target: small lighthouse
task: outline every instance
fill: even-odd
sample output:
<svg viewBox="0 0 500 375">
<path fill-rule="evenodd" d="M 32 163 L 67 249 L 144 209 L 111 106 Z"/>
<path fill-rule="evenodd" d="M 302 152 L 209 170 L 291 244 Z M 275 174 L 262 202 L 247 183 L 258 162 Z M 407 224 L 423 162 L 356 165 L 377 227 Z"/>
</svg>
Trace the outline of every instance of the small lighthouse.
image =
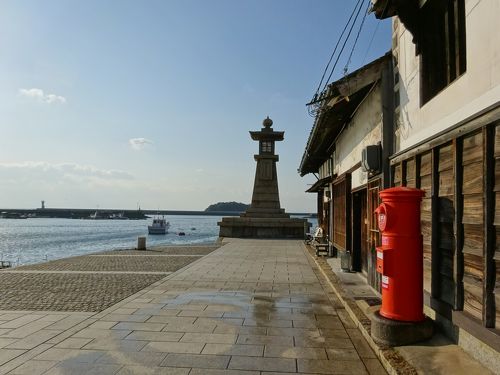
<svg viewBox="0 0 500 375">
<path fill-rule="evenodd" d="M 259 153 L 253 156 L 257 163 L 252 198 L 251 207 L 241 216 L 248 217 L 271 217 L 288 218 L 289 216 L 280 206 L 276 163 L 279 161 L 279 156 L 275 154 L 275 141 L 284 141 L 284 131 L 275 132 L 272 128 L 273 121 L 268 117 L 263 122 L 263 128 L 259 131 L 250 131 L 251 138 L 259 143 Z"/>
<path fill-rule="evenodd" d="M 250 131 L 251 139 L 259 143 L 259 152 L 253 156 L 257 163 L 251 205 L 240 217 L 225 217 L 218 224 L 220 228 L 219 237 L 259 238 L 303 238 L 310 227 L 306 219 L 292 219 L 280 205 L 277 171 L 277 163 L 280 157 L 275 152 L 275 142 L 284 140 L 284 131 L 274 131 L 272 127 L 273 122 L 268 116 L 263 122 L 263 127 L 258 131 Z"/>
</svg>

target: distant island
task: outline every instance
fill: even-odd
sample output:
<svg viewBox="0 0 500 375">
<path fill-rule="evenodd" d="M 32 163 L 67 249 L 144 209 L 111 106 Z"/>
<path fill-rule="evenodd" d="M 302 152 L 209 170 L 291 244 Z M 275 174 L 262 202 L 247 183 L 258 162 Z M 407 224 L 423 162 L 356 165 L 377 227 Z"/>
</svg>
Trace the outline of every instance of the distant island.
<svg viewBox="0 0 500 375">
<path fill-rule="evenodd" d="M 219 202 L 211 205 L 205 209 L 205 212 L 244 212 L 250 205 L 238 202 Z"/>
</svg>

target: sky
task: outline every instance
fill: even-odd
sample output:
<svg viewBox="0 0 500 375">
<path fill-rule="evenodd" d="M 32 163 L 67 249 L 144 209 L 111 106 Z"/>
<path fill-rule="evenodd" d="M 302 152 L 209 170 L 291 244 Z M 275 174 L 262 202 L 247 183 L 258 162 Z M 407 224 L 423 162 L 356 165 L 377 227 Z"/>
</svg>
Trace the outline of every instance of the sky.
<svg viewBox="0 0 500 375">
<path fill-rule="evenodd" d="M 301 178 L 297 171 L 314 119 L 309 116 L 305 105 L 313 96 L 335 45 L 356 3 L 343 0 L 84 0 L 1 0 L 0 5 L 0 208 L 37 208 L 44 199 L 47 207 L 95 208 L 204 210 L 210 204 L 222 201 L 250 202 L 256 164 L 253 157 L 258 151 L 258 144 L 250 139 L 248 130 L 260 130 L 265 116 L 272 117 L 274 130 L 285 131 L 285 140 L 275 146 L 280 159 L 277 165 L 281 205 L 288 212 L 316 212 L 316 195 L 304 192 L 317 179 L 312 174 Z M 351 72 L 390 50 L 390 21 L 380 21 L 368 13 L 348 68 Z M 357 31 L 356 26 L 331 80 L 340 79 Z"/>
</svg>

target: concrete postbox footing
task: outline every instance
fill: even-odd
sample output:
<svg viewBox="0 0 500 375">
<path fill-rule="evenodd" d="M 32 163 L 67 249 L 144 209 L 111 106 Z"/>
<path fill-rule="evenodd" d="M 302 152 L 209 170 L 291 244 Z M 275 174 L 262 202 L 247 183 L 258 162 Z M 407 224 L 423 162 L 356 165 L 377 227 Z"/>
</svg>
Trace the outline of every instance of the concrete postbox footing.
<svg viewBox="0 0 500 375">
<path fill-rule="evenodd" d="M 146 250 L 146 237 L 142 236 L 140 236 L 138 237 L 137 246 L 137 250 Z"/>
<path fill-rule="evenodd" d="M 380 315 L 379 310 L 376 310 L 371 318 L 371 336 L 375 342 L 388 346 L 396 346 L 407 345 L 426 340 L 432 337 L 434 331 L 433 322 L 428 316 L 421 322 L 405 322 L 388 319 Z"/>
</svg>

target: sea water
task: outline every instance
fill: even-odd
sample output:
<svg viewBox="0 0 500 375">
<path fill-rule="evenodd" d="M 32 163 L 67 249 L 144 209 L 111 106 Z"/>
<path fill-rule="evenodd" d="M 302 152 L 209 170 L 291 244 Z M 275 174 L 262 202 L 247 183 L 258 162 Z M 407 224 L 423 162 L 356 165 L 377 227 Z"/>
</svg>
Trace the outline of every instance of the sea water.
<svg viewBox="0 0 500 375">
<path fill-rule="evenodd" d="M 162 245 L 184 245 L 209 244 L 217 241 L 219 228 L 216 223 L 221 220 L 221 216 L 206 216 L 170 215 L 165 218 L 171 223 L 168 233 L 164 235 L 148 235 L 147 227 L 153 220 L 91 220 L 44 218 L 14 219 L 0 219 L 0 260 L 10 261 L 15 265 L 32 264 L 67 257 L 114 249 L 129 249 L 137 247 L 137 236 L 147 236 L 147 247 Z M 185 236 L 179 236 L 179 232 L 184 232 Z"/>
</svg>

